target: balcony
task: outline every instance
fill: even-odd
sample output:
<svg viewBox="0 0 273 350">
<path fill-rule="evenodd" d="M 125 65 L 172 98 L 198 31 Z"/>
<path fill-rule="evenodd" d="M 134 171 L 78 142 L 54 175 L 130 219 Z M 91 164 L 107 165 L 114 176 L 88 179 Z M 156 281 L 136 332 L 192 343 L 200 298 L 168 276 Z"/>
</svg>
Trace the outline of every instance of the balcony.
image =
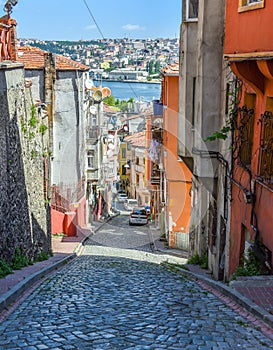
<svg viewBox="0 0 273 350">
<path fill-rule="evenodd" d="M 98 171 L 97 169 L 93 170 L 89 169 L 87 171 L 87 180 L 98 180 L 99 176 Z"/>
<path fill-rule="evenodd" d="M 156 142 L 162 143 L 163 141 L 163 129 L 161 128 L 152 128 L 152 139 L 158 141 Z"/>
<path fill-rule="evenodd" d="M 150 180 L 150 184 L 155 185 L 159 185 L 160 183 L 160 170 L 157 164 L 153 163 L 152 167 Z"/>
<path fill-rule="evenodd" d="M 145 169 L 144 165 L 136 164 L 135 167 L 135 171 L 139 173 L 144 173 Z"/>
<path fill-rule="evenodd" d="M 158 100 L 153 100 L 153 112 L 154 116 L 163 116 L 163 104 Z"/>
<path fill-rule="evenodd" d="M 86 137 L 87 143 L 91 144 L 95 144 L 97 142 L 99 134 L 99 129 L 96 125 L 96 127 L 88 128 L 86 131 Z"/>
</svg>

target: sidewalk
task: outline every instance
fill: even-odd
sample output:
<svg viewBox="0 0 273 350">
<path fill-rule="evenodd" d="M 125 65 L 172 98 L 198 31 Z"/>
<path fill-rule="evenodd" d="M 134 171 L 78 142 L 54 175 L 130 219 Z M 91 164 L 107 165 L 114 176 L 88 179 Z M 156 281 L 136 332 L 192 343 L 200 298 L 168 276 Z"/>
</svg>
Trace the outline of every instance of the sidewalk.
<svg viewBox="0 0 273 350">
<path fill-rule="evenodd" d="M 226 297 L 231 299 L 249 312 L 265 322 L 269 327 L 273 328 L 273 276 L 253 276 L 237 277 L 237 280 L 231 281 L 227 284 L 221 281 L 216 281 L 212 276 L 209 270 L 203 269 L 197 265 L 186 265 L 185 268 L 178 269 L 180 274 L 186 274 L 191 278 L 200 282 L 199 284 L 205 287 L 204 283 L 212 288 L 211 292 L 216 291 L 216 295 L 222 299 L 228 304 L 232 304 L 229 300 L 225 300 Z M 187 257 L 187 252 L 177 249 L 172 249 L 165 246 L 164 242 L 156 240 L 154 245 L 156 250 L 165 254 L 169 254 L 182 257 Z M 152 225 L 151 230 L 155 232 L 157 229 Z"/>
<path fill-rule="evenodd" d="M 186 268 L 179 268 L 178 272 L 182 274 L 186 274 L 202 286 L 215 294 L 232 308 L 238 307 L 238 304 L 253 315 L 264 321 L 268 326 L 273 328 L 273 276 L 259 276 L 243 278 L 237 281 L 233 281 L 228 285 L 222 282 L 215 281 L 208 270 L 204 270 L 195 265 L 186 265 Z M 56 237 L 52 238 L 52 244 L 54 256 L 45 261 L 36 263 L 34 265 L 18 270 L 2 279 L 0 279 L 0 313 L 17 301 L 26 292 L 55 270 L 59 268 L 78 255 L 79 255 L 85 240 L 102 226 L 104 223 L 96 223 L 91 229 L 79 229 L 76 237 Z M 155 252 L 183 258 L 185 258 L 186 253 L 178 249 L 171 249 L 166 247 L 165 244 L 157 239 L 155 242 Z"/>
</svg>

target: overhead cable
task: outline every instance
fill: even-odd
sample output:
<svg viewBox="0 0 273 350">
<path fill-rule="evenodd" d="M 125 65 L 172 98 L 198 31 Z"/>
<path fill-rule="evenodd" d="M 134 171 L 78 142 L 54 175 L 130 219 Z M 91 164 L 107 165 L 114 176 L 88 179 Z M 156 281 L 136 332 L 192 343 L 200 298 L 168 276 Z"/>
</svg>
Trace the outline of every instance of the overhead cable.
<svg viewBox="0 0 273 350">
<path fill-rule="evenodd" d="M 105 38 L 95 18 L 86 1 L 87 0 L 83 0 L 84 3 L 87 8 L 87 9 L 95 24 L 103 39 L 105 40 Z"/>
</svg>

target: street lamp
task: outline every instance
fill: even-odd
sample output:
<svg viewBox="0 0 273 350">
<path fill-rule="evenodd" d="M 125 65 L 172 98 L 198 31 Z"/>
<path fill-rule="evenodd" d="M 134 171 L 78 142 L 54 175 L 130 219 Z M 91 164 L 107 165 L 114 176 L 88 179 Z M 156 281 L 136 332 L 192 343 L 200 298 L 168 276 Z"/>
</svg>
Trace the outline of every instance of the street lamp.
<svg viewBox="0 0 273 350">
<path fill-rule="evenodd" d="M 8 16 L 12 13 L 12 9 L 18 2 L 18 0 L 7 0 L 4 6 L 4 11 L 6 11 L 8 15 Z"/>
</svg>

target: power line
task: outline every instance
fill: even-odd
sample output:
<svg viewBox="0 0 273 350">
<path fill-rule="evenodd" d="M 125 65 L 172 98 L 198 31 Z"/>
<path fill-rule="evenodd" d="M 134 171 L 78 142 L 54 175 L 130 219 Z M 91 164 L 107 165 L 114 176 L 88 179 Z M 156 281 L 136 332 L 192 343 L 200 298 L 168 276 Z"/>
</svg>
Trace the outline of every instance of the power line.
<svg viewBox="0 0 273 350">
<path fill-rule="evenodd" d="M 126 82 L 130 85 L 129 86 L 133 93 L 136 97 L 137 99 L 139 97 L 136 93 L 131 84 L 129 83 L 131 82 Z"/>
<path fill-rule="evenodd" d="M 87 9 L 95 24 L 103 39 L 105 40 L 105 38 L 95 18 L 86 1 L 87 0 L 83 0 L 84 3 Z M 138 96 L 133 88 L 129 82 L 129 85 L 132 91 L 136 97 L 137 99 L 138 97 Z"/>
<path fill-rule="evenodd" d="M 103 39 L 105 40 L 105 38 L 95 18 L 86 1 L 87 0 L 83 0 L 84 3 L 87 8 L 87 9 L 95 24 Z"/>
</svg>

